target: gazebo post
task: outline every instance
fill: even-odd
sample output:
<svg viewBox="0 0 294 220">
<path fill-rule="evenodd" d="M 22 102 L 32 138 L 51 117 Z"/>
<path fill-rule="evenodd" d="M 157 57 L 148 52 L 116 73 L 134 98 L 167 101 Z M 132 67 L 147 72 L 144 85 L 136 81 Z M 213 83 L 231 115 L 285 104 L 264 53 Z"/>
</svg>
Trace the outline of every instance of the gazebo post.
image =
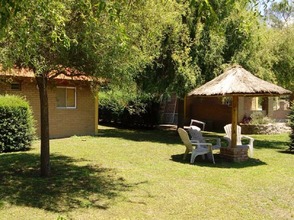
<svg viewBox="0 0 294 220">
<path fill-rule="evenodd" d="M 235 162 L 240 162 L 248 160 L 248 146 L 237 146 L 237 133 L 238 113 L 238 103 L 239 99 L 238 95 L 233 95 L 232 98 L 232 115 L 231 138 L 231 142 L 230 147 L 222 147 L 220 148 L 220 152 L 221 156 Z"/>
<path fill-rule="evenodd" d="M 232 96 L 232 119 L 231 136 L 231 146 L 232 148 L 236 148 L 237 144 L 237 128 L 238 112 L 238 96 Z"/>
</svg>

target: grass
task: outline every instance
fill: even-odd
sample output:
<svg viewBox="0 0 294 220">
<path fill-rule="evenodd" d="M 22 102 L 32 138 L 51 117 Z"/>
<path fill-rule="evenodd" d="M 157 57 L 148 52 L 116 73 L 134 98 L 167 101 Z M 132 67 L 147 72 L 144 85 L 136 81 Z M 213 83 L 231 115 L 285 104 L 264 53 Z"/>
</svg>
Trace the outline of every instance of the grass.
<svg viewBox="0 0 294 220">
<path fill-rule="evenodd" d="M 154 219 L 294 219 L 294 171 L 293 154 L 286 152 L 288 138 L 287 134 L 275 135 L 255 135 L 255 148 L 254 157 L 245 163 L 230 163 L 225 161 L 216 153 L 216 165 L 197 156 L 194 166 L 182 160 L 183 153 L 185 149 L 175 131 L 160 131 L 156 130 L 136 131 L 101 126 L 99 135 L 95 137 L 85 136 L 51 140 L 51 156 L 52 176 L 44 179 L 39 177 L 39 144 L 37 140 L 30 151 L 13 153 L 0 154 L 0 219 Z M 208 133 L 215 136 L 222 136 L 222 133 Z"/>
</svg>

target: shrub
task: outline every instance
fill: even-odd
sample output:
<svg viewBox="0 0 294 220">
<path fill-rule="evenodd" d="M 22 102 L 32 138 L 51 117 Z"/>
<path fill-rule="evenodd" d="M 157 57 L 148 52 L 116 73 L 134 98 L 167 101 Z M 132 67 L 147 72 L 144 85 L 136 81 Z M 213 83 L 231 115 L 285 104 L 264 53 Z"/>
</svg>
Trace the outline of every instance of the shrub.
<svg viewBox="0 0 294 220">
<path fill-rule="evenodd" d="M 100 122 L 112 123 L 124 126 L 125 127 L 152 127 L 158 124 L 158 113 L 159 103 L 151 96 L 147 94 L 143 95 L 139 95 L 126 92 L 116 91 L 117 92 L 110 91 L 108 92 L 101 92 L 99 95 L 99 118 Z"/>
<path fill-rule="evenodd" d="M 255 112 L 251 114 L 250 119 L 251 117 L 250 124 L 257 125 L 266 124 L 273 123 L 273 120 L 267 117 L 263 116 L 264 115 L 260 112 Z"/>
<path fill-rule="evenodd" d="M 291 128 L 290 138 L 289 149 L 292 150 L 294 149 L 294 102 L 292 102 L 290 108 L 290 112 L 288 117 L 289 119 L 289 124 Z"/>
<path fill-rule="evenodd" d="M 99 95 L 99 119 L 101 119 L 105 122 L 115 122 L 115 123 L 119 121 L 119 119 L 123 113 L 128 101 L 130 97 L 125 95 L 120 92 L 100 92 Z"/>
<path fill-rule="evenodd" d="M 34 129 L 32 112 L 28 103 L 22 98 L 17 96 L 9 95 L 0 95 L 0 152 L 4 152 L 24 150 L 30 147 L 32 141 L 34 136 Z"/>
<path fill-rule="evenodd" d="M 149 96 L 140 96 L 132 100 L 130 100 L 124 110 L 121 120 L 122 125 L 126 126 L 127 127 L 153 127 L 158 124 L 158 115 L 159 103 L 153 98 Z"/>
</svg>

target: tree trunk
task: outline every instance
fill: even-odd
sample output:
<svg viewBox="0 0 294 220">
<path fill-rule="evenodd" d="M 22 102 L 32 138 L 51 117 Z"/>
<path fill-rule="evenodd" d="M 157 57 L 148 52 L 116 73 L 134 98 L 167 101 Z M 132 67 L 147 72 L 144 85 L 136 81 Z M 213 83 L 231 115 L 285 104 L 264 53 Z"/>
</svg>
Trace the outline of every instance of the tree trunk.
<svg viewBox="0 0 294 220">
<path fill-rule="evenodd" d="M 41 122 L 41 176 L 44 177 L 48 177 L 50 174 L 50 160 L 49 139 L 49 117 L 48 104 L 47 83 L 47 79 L 45 74 L 37 75 L 36 79 L 38 87 L 40 100 L 40 104 Z"/>
</svg>

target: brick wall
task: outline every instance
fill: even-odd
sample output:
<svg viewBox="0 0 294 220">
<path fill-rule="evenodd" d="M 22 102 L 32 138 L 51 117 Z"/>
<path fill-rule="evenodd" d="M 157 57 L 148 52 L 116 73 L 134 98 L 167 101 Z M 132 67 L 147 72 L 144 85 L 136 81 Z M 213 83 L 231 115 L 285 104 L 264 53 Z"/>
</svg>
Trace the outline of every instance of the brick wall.
<svg viewBox="0 0 294 220">
<path fill-rule="evenodd" d="M 55 138 L 71 136 L 76 135 L 93 135 L 95 132 L 95 103 L 94 96 L 91 91 L 89 86 L 85 85 L 66 85 L 69 86 L 76 86 L 76 91 L 77 109 L 57 109 L 56 106 L 56 95 L 55 95 L 57 83 L 48 86 L 49 115 L 49 128 L 50 138 Z M 14 94 L 18 95 L 23 96 L 27 99 L 30 104 L 32 108 L 35 120 L 37 131 L 37 135 L 40 136 L 40 108 L 39 95 L 35 81 L 32 79 L 22 81 L 21 86 L 21 91 L 12 91 L 10 88 L 10 84 L 1 82 L 0 85 L 0 94 Z"/>
<path fill-rule="evenodd" d="M 220 149 L 220 153 L 221 157 L 222 157 L 230 161 L 235 162 L 243 162 L 248 160 L 248 149 L 249 147 L 245 145 L 241 145 L 243 146 L 238 146 L 234 148 L 228 147 L 221 147 Z"/>
</svg>

